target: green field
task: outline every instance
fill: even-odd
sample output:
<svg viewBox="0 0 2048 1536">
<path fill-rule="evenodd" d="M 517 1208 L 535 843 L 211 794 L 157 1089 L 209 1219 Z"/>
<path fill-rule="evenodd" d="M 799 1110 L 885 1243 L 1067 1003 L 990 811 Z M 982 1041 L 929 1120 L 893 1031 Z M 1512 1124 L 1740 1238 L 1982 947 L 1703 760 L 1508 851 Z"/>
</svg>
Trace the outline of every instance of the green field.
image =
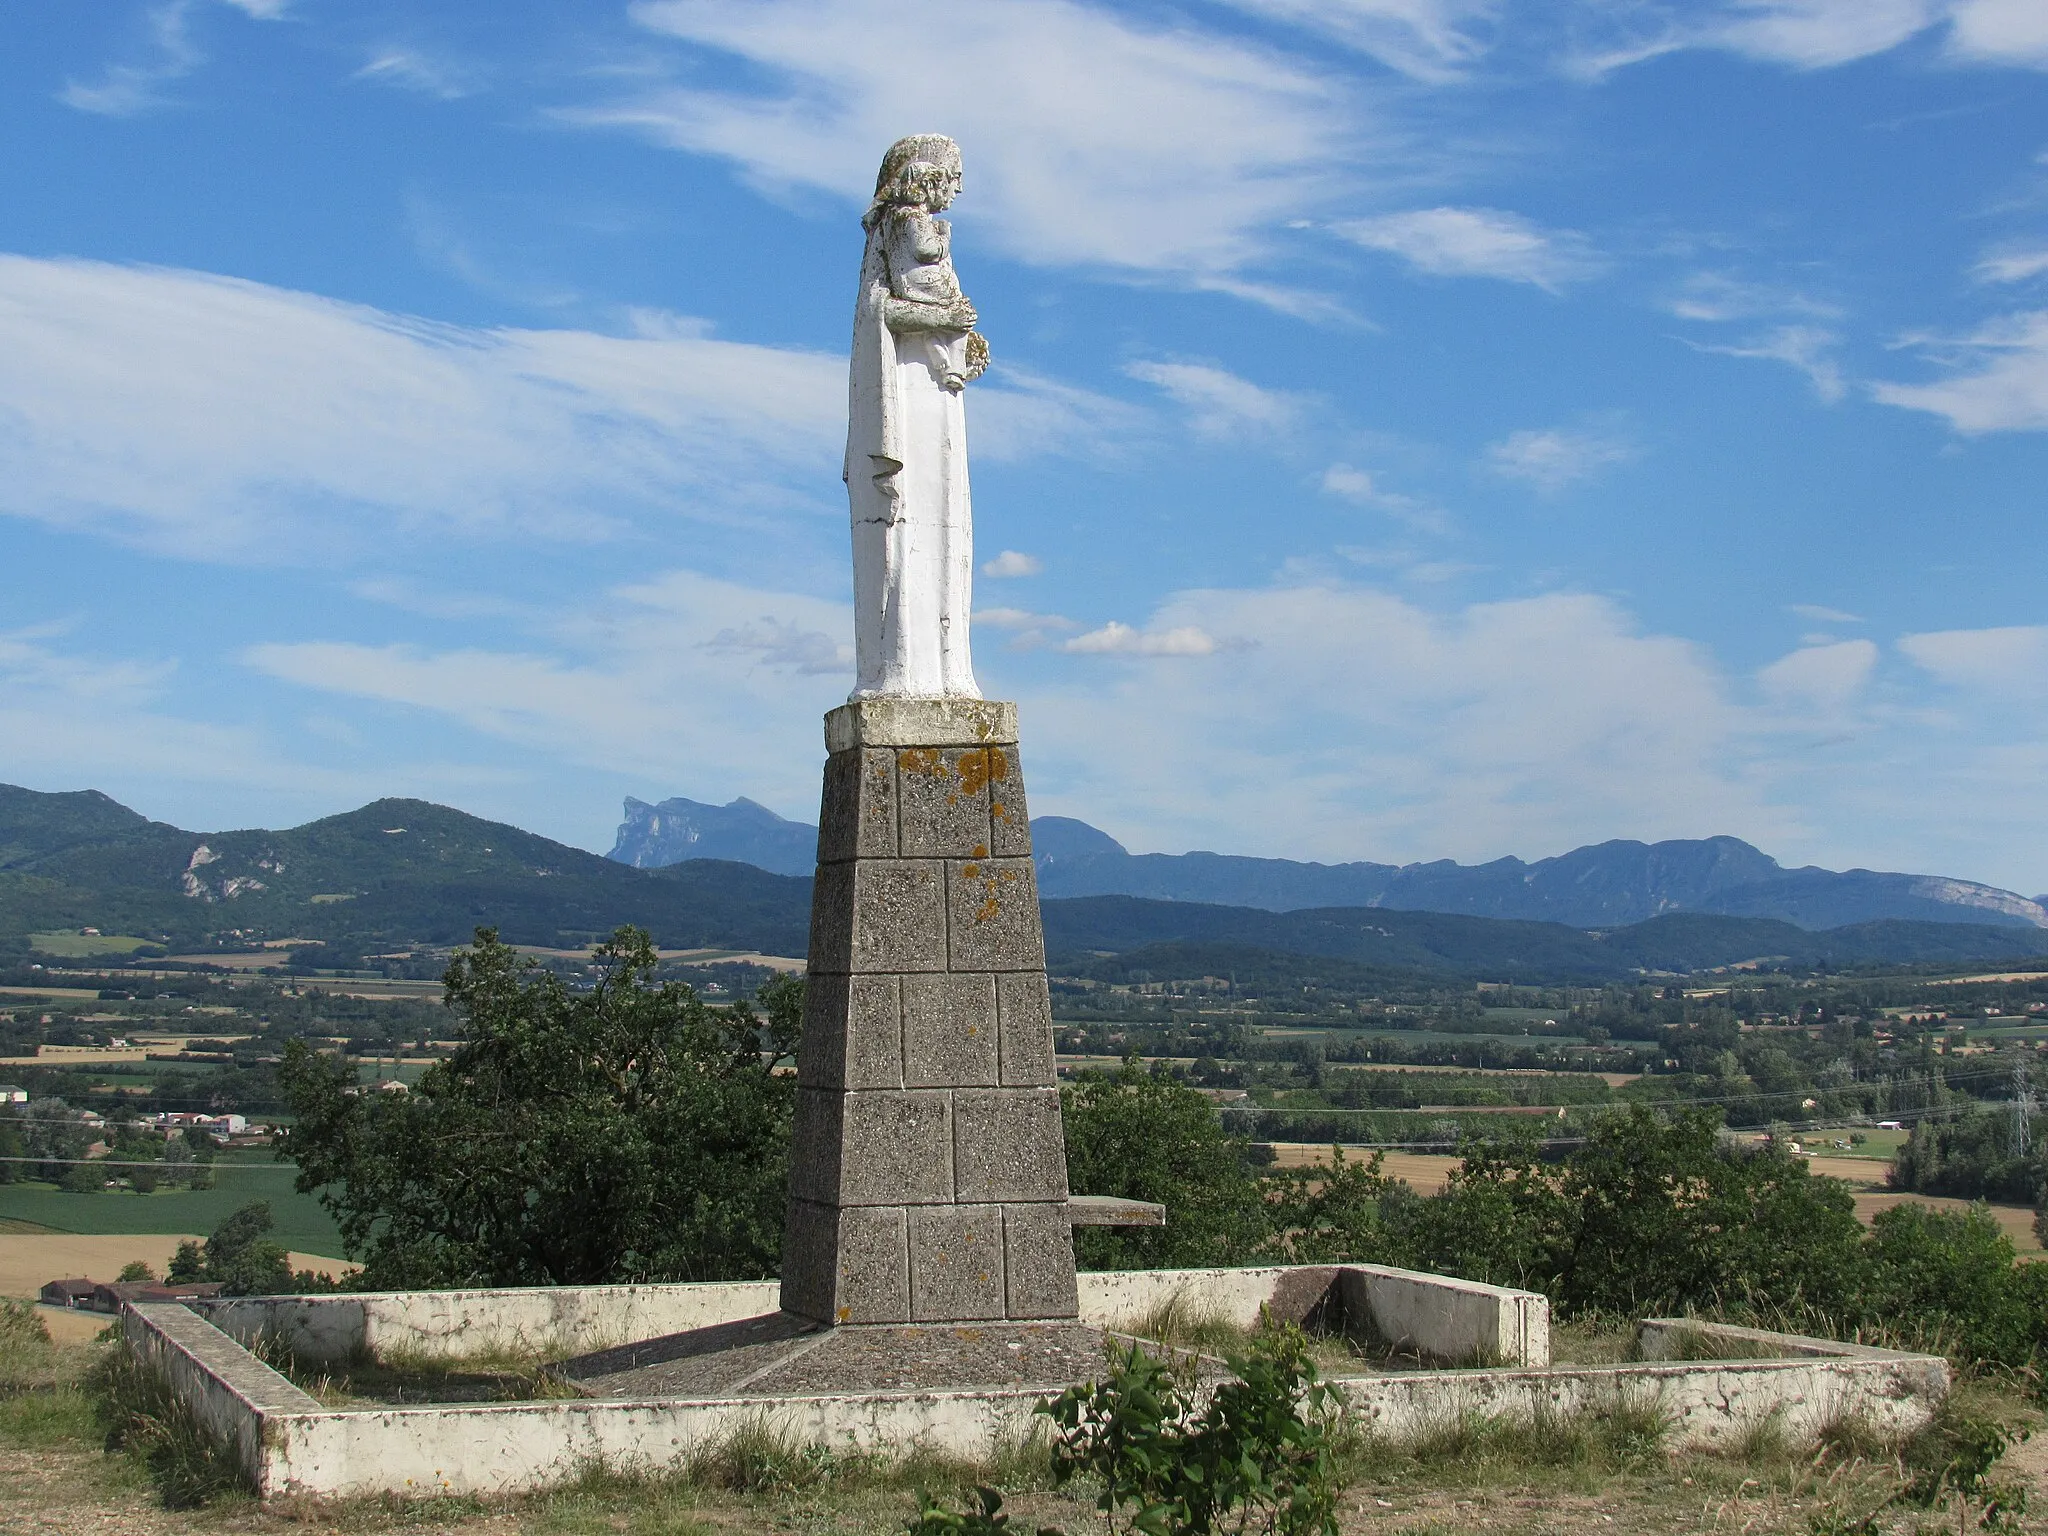
<svg viewBox="0 0 2048 1536">
<path fill-rule="evenodd" d="M 204 1236 L 236 1209 L 254 1199 L 268 1200 L 277 1224 L 272 1236 L 289 1250 L 337 1258 L 345 1257 L 338 1229 L 316 1199 L 293 1190 L 293 1169 L 263 1163 L 243 1164 L 217 1163 L 215 1189 L 162 1191 L 148 1195 L 109 1191 L 96 1194 L 70 1194 L 48 1184 L 30 1183 L 0 1185 L 0 1222 L 20 1221 L 59 1231 L 84 1234 L 189 1233 Z"/>
<path fill-rule="evenodd" d="M 106 955 L 126 955 L 157 942 L 146 938 L 121 935 L 84 935 L 68 929 L 27 935 L 31 948 L 37 952 L 64 958 L 81 958 Z"/>
</svg>

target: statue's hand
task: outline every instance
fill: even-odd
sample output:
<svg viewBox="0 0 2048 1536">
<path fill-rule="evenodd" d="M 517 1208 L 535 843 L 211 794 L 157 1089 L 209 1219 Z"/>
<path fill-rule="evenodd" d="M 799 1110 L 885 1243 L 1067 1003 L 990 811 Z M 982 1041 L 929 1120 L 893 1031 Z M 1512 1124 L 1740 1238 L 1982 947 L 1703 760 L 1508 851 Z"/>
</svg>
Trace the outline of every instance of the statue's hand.
<svg viewBox="0 0 2048 1536">
<path fill-rule="evenodd" d="M 958 329 L 973 330 L 978 321 L 978 314 L 972 303 L 963 295 L 948 307 L 949 318 Z"/>
</svg>

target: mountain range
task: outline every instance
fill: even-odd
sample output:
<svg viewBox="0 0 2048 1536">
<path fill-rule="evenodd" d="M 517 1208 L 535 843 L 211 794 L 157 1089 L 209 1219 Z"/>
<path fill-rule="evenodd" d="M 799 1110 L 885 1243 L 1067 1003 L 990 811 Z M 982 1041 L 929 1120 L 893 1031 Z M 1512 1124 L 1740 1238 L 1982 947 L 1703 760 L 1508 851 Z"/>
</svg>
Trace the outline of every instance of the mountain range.
<svg viewBox="0 0 2048 1536">
<path fill-rule="evenodd" d="M 25 961 L 40 934 L 95 929 L 176 949 L 292 938 L 328 944 L 330 957 L 466 942 L 474 926 L 495 925 L 512 943 L 577 948 L 629 921 L 647 928 L 664 948 L 804 953 L 812 881 L 739 861 L 695 858 L 648 870 L 420 800 L 388 799 L 291 829 L 195 833 L 150 820 L 97 792 L 48 794 L 0 785 L 0 963 Z M 1673 911 L 1639 922 L 1588 924 L 1333 904 L 1292 910 L 1109 893 L 1042 900 L 1049 953 L 1056 968 L 1115 964 L 1161 976 L 1217 974 L 1275 954 L 1406 975 L 1534 982 L 1623 980 L 1649 970 L 1676 973 L 1761 961 L 1800 966 L 2015 960 L 2048 953 L 2048 930 L 2030 925 L 1887 919 L 1814 930 L 1775 918 Z M 1095 829 L 1050 818 L 1041 857 L 1052 872 L 1076 841 L 1100 850 Z"/>
<path fill-rule="evenodd" d="M 1331 864 L 1208 853 L 1133 855 L 1107 833 L 1076 819 L 1046 815 L 1031 822 L 1042 898 L 1120 895 L 1281 911 L 1327 907 L 1379 908 L 1555 922 L 1581 928 L 1629 925 L 1674 911 L 1775 919 L 1816 930 L 1894 919 L 2048 928 L 2048 906 L 2011 892 L 1956 878 L 1861 870 L 1788 869 L 1750 844 L 1730 836 L 1653 843 L 1617 839 L 1528 863 L 1512 856 L 1472 867 L 1445 860 L 1399 866 L 1364 862 Z M 722 808 L 677 797 L 655 805 L 629 798 L 611 859 L 651 869 L 697 858 L 729 859 L 788 874 L 811 873 L 817 830 L 741 798 Z"/>
</svg>

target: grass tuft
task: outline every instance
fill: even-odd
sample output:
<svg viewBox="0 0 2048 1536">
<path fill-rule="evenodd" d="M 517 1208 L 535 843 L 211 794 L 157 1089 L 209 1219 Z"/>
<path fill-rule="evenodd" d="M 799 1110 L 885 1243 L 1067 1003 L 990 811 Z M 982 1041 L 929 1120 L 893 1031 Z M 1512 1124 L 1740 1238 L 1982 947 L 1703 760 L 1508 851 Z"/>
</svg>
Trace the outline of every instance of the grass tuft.
<svg viewBox="0 0 2048 1536">
<path fill-rule="evenodd" d="M 1116 1325 L 1116 1330 L 1174 1348 L 1215 1354 L 1242 1350 L 1249 1337 L 1247 1331 L 1234 1324 L 1219 1310 L 1201 1305 L 1184 1289 L 1177 1289 L 1150 1309 Z"/>
<path fill-rule="evenodd" d="M 106 1449 L 133 1454 L 146 1468 L 164 1506 L 173 1509 L 197 1508 L 224 1500 L 254 1497 L 254 1483 L 235 1447 L 197 1419 L 161 1370 L 142 1360 L 128 1348 L 109 1348 L 89 1374 L 88 1381 L 98 1422 L 104 1430 Z"/>
</svg>

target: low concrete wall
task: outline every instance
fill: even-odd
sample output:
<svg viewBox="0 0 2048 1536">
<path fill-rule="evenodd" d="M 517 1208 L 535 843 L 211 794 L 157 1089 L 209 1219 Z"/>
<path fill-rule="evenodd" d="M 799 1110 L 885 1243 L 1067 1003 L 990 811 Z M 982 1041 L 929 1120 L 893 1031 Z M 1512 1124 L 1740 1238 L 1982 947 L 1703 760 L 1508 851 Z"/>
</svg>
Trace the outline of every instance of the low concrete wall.
<svg viewBox="0 0 2048 1536">
<path fill-rule="evenodd" d="M 1345 1320 L 1354 1331 L 1366 1324 L 1378 1339 L 1398 1350 L 1449 1363 L 1549 1365 L 1549 1300 L 1540 1294 L 1379 1266 L 1352 1265 L 1342 1268 L 1338 1282 Z"/>
<path fill-rule="evenodd" d="M 122 1316 L 123 1338 L 139 1360 L 165 1374 L 180 1400 L 201 1424 L 230 1446 L 257 1493 L 264 1497 L 280 1491 L 264 1425 L 278 1418 L 320 1411 L 318 1402 L 180 1303 L 126 1304 Z"/>
<path fill-rule="evenodd" d="M 313 1364 L 344 1361 L 358 1355 L 462 1358 L 501 1351 L 567 1356 L 776 1311 L 779 1300 L 779 1281 L 380 1293 L 349 1295 L 218 1299 L 193 1304 L 211 1323 L 246 1344 L 267 1335 L 289 1346 L 298 1359 Z"/>
<path fill-rule="evenodd" d="M 487 1494 L 536 1489 L 567 1481 L 592 1464 L 622 1469 L 673 1469 L 745 1426 L 765 1423 L 798 1443 L 903 1455 L 917 1449 L 969 1460 L 988 1458 L 998 1447 L 1015 1444 L 1029 1432 L 1040 1391 L 885 1393 L 772 1400 L 638 1401 L 582 1400 L 331 1412 L 273 1420 L 267 1452 L 273 1489 L 322 1496 L 398 1493 Z"/>
<path fill-rule="evenodd" d="M 1949 1388 L 1948 1363 L 1936 1357 L 1876 1354 L 1854 1357 L 1660 1363 L 1536 1371 L 1431 1372 L 1344 1379 L 1339 1384 L 1361 1429 L 1403 1442 L 1441 1429 L 1463 1418 L 1533 1420 L 1623 1409 L 1655 1412 L 1667 1426 L 1669 1445 L 1706 1450 L 1726 1446 L 1770 1423 L 1793 1445 L 1808 1445 L 1833 1424 L 1858 1420 L 1885 1439 L 1906 1436 L 1927 1423 Z"/>
<path fill-rule="evenodd" d="M 1549 1363 L 1549 1306 L 1543 1295 L 1382 1266 L 1345 1265 L 1160 1271 L 1084 1272 L 1079 1276 L 1081 1321 L 1104 1327 L 1130 1327 L 1179 1295 L 1190 1309 L 1244 1328 L 1256 1325 L 1263 1309 L 1281 1321 L 1367 1329 L 1395 1347 L 1450 1363 L 1483 1362 L 1543 1366 Z"/>
<path fill-rule="evenodd" d="M 1321 1322 L 1329 1313 L 1337 1271 L 1335 1266 L 1279 1266 L 1250 1268 L 1082 1272 L 1077 1276 L 1080 1322 L 1099 1327 L 1124 1329 L 1178 1297 L 1194 1311 L 1243 1329 L 1256 1325 L 1264 1308 L 1281 1322 Z"/>
</svg>

